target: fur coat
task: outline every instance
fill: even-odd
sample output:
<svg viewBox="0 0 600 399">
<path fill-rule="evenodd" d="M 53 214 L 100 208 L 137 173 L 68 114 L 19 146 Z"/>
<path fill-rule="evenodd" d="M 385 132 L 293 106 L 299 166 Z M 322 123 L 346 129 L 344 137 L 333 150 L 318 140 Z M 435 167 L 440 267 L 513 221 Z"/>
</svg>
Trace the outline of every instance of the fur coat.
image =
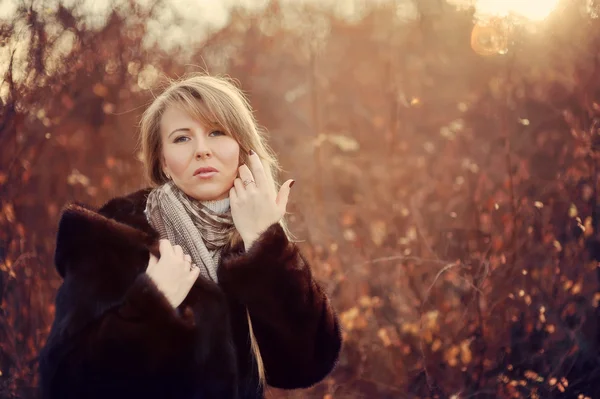
<svg viewBox="0 0 600 399">
<path fill-rule="evenodd" d="M 341 345 L 341 335 L 337 317 L 324 291 L 313 279 L 310 268 L 294 244 L 289 242 L 282 228 L 276 223 L 265 231 L 247 253 L 241 246 L 223 248 L 218 270 L 219 284 L 214 283 L 199 277 L 182 304 L 175 310 L 145 273 L 150 252 L 158 256 L 158 235 L 145 219 L 144 211 L 149 188 L 110 201 L 98 210 L 75 203 L 64 208 L 59 225 L 54 263 L 63 281 L 57 293 L 55 319 L 48 339 L 40 355 L 40 388 L 43 399 L 80 399 L 93 398 L 254 399 L 263 397 L 263 390 L 259 385 L 255 358 L 251 350 L 246 312 L 248 308 L 264 365 L 267 385 L 287 389 L 308 387 L 322 380 L 336 364 Z"/>
</svg>

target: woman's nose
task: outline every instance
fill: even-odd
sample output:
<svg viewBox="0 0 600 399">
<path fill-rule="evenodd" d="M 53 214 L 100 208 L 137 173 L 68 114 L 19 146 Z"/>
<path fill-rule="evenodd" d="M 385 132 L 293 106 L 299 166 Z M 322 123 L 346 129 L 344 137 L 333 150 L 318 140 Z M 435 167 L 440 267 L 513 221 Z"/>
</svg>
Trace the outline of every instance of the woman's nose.
<svg viewBox="0 0 600 399">
<path fill-rule="evenodd" d="M 205 150 L 201 150 L 196 152 L 196 158 L 199 159 L 206 158 L 211 156 L 211 154 L 210 150 L 206 149 Z"/>
<path fill-rule="evenodd" d="M 210 157 L 212 153 L 212 152 L 207 144 L 205 140 L 199 140 L 195 155 L 197 159 L 201 159 L 203 158 Z"/>
</svg>

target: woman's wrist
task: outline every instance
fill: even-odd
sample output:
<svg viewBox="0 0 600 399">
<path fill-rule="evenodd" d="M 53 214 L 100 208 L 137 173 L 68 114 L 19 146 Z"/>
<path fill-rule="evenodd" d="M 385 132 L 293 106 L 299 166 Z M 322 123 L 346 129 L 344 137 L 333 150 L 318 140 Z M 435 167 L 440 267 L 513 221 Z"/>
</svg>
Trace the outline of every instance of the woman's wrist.
<svg viewBox="0 0 600 399">
<path fill-rule="evenodd" d="M 242 239 L 244 243 L 245 250 L 248 251 L 257 239 L 258 239 L 259 235 L 257 233 L 256 235 L 244 236 L 243 235 Z"/>
</svg>

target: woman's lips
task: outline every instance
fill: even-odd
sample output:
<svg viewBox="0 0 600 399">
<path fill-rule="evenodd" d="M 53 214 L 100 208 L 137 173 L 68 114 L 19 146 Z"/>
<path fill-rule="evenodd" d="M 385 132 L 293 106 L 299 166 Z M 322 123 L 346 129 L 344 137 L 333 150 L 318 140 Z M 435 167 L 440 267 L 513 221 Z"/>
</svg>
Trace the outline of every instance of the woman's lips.
<svg viewBox="0 0 600 399">
<path fill-rule="evenodd" d="M 213 167 L 208 166 L 206 167 L 201 167 L 195 170 L 194 175 L 202 179 L 208 179 L 212 177 L 217 173 L 218 173 L 218 170 Z"/>
<path fill-rule="evenodd" d="M 195 173 L 195 177 L 203 179 L 209 179 L 211 178 L 219 172 L 213 171 L 207 171 L 205 172 L 200 172 L 196 174 Z"/>
</svg>

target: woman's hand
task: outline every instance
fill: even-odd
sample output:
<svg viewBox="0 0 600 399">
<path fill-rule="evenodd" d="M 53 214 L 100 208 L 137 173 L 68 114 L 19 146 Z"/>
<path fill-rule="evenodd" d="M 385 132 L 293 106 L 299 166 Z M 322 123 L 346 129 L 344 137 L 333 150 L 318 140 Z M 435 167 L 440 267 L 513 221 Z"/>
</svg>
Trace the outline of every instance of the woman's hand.
<svg viewBox="0 0 600 399">
<path fill-rule="evenodd" d="M 295 180 L 288 180 L 281 187 L 278 194 L 276 193 L 266 174 L 261 161 L 257 154 L 251 151 L 249 157 L 249 165 L 243 165 L 239 167 L 239 178 L 234 179 L 234 185 L 230 191 L 230 198 L 231 210 L 234 224 L 244 242 L 246 249 L 249 249 L 252 244 L 269 226 L 280 221 L 285 214 L 291 186 Z"/>
<path fill-rule="evenodd" d="M 175 308 L 179 306 L 186 297 L 197 278 L 200 272 L 199 266 L 192 265 L 190 255 L 184 254 L 181 246 L 177 245 L 173 246 L 169 240 L 161 239 L 159 243 L 160 259 L 157 259 L 154 255 L 150 254 L 150 258 L 146 272 L 171 304 Z"/>
</svg>

